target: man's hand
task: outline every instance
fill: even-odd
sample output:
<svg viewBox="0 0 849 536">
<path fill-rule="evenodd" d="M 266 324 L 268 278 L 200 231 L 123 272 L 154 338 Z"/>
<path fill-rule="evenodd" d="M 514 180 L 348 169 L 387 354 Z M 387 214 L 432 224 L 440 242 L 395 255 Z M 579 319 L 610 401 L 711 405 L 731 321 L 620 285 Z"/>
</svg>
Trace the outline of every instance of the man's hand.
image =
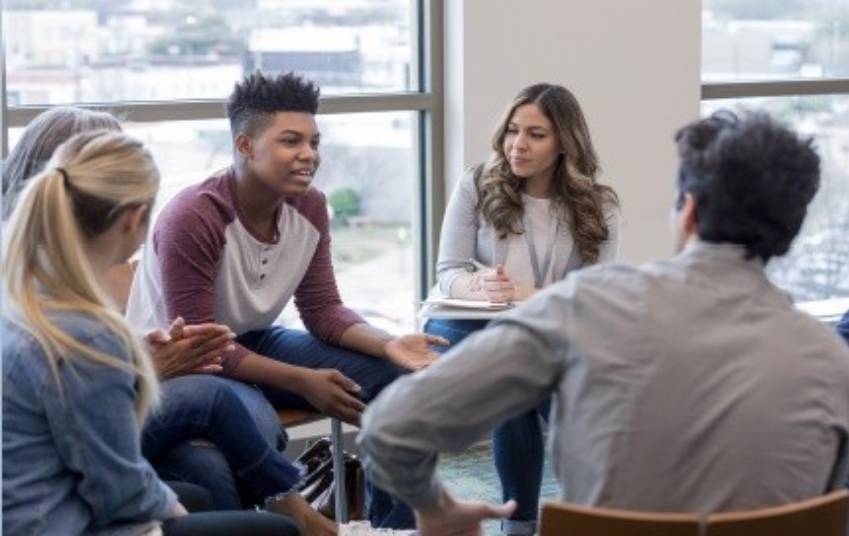
<svg viewBox="0 0 849 536">
<path fill-rule="evenodd" d="M 493 519 L 508 518 L 516 508 L 516 503 L 512 500 L 502 505 L 494 505 L 478 501 L 455 501 L 448 493 L 444 493 L 439 502 L 438 506 L 426 511 L 416 511 L 417 526 L 419 536 L 478 536 L 482 534 L 481 524 L 484 520 Z"/>
<path fill-rule="evenodd" d="M 172 518 L 182 517 L 183 516 L 188 515 L 188 512 L 184 506 L 178 500 L 167 515 L 169 519 Z"/>
<path fill-rule="evenodd" d="M 439 356 L 431 347 L 432 345 L 447 346 L 450 342 L 441 337 L 427 334 L 408 334 L 391 339 L 386 343 L 384 351 L 389 360 L 402 367 L 413 371 L 425 368 L 437 360 Z"/>
<path fill-rule="evenodd" d="M 483 290 L 488 300 L 495 303 L 510 303 L 516 300 L 516 286 L 506 273 L 502 264 L 498 264 L 495 268 L 489 270 L 483 273 L 482 277 L 483 283 L 482 282 Z"/>
<path fill-rule="evenodd" d="M 223 353 L 234 349 L 232 342 L 235 336 L 226 326 L 211 323 L 186 326 L 182 318 L 177 317 L 166 334 L 159 329 L 148 334 L 145 338 L 151 349 L 155 368 L 161 380 L 182 375 L 197 373 L 217 373 L 222 371 L 221 362 Z"/>
<path fill-rule="evenodd" d="M 303 369 L 301 381 L 297 392 L 308 400 L 314 407 L 323 413 L 340 419 L 345 422 L 359 426 L 361 413 L 367 407 L 357 396 L 361 391 L 360 386 L 337 370 L 329 369 L 321 369 L 317 370 Z"/>
</svg>

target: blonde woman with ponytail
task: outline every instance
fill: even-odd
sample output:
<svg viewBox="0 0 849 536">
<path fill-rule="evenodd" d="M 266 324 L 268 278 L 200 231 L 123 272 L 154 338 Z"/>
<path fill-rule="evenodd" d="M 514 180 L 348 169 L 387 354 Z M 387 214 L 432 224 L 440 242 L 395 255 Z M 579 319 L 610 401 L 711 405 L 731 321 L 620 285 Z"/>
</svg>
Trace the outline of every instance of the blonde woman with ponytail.
<svg viewBox="0 0 849 536">
<path fill-rule="evenodd" d="M 55 159 L 64 165 L 51 167 L 33 181 L 33 186 L 14 213 L 10 226 L 6 256 L 5 287 L 12 322 L 19 323 L 41 346 L 54 378 L 60 386 L 59 363 L 64 360 L 81 360 L 125 371 L 134 375 L 136 384 L 135 411 L 137 423 L 142 424 L 148 410 L 158 399 L 158 385 L 149 357 L 137 338 L 131 335 L 121 315 L 110 305 L 110 299 L 98 282 L 114 266 L 129 257 L 143 240 L 150 208 L 158 188 L 159 174 L 152 160 L 140 144 L 122 136 L 111 136 L 102 130 L 78 136 L 62 147 Z M 122 359 L 78 339 L 56 324 L 58 311 L 75 313 L 102 324 L 128 352 L 128 359 Z M 73 184 L 66 168 L 73 169 L 75 179 Z M 123 181 L 111 181 L 112 174 L 124 177 Z"/>
<path fill-rule="evenodd" d="M 158 383 L 146 349 L 133 335 L 101 285 L 111 267 L 125 262 L 145 237 L 150 211 L 159 186 L 159 174 L 148 151 L 137 141 L 119 132 L 94 131 L 78 134 L 59 147 L 44 170 L 28 182 L 4 232 L 7 241 L 4 274 L 6 301 L 2 327 L 3 383 L 3 531 L 9 534 L 160 533 L 160 521 L 165 534 L 225 534 L 251 522 L 251 515 L 275 530 L 251 531 L 262 534 L 293 534 L 294 528 L 283 516 L 247 513 L 189 514 L 141 455 L 139 430 L 158 398 Z"/>
<path fill-rule="evenodd" d="M 542 288 L 565 278 L 570 271 L 615 259 L 618 251 L 619 209 L 615 191 L 599 182 L 600 166 L 583 112 L 575 96 L 566 87 L 542 82 L 523 89 L 508 106 L 492 137 L 492 152 L 485 162 L 469 170 L 459 181 L 447 207 L 443 223 L 436 271 L 440 293 L 454 298 L 506 302 L 525 301 Z M 493 435 L 495 465 L 502 484 L 503 500 L 516 499 L 518 507 L 510 519 L 502 523 L 503 534 L 531 534 L 535 533 L 544 451 L 539 414 L 546 415 L 550 403 L 546 402 L 496 429 Z M 487 323 L 479 320 L 429 320 L 424 331 L 446 338 L 454 345 Z"/>
</svg>

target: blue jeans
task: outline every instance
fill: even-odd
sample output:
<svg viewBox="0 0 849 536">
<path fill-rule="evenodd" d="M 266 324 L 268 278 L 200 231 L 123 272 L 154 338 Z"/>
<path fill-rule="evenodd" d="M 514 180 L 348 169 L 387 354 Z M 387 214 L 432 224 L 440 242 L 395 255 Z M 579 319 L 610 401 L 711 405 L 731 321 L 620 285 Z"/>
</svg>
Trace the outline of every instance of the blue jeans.
<svg viewBox="0 0 849 536">
<path fill-rule="evenodd" d="M 263 435 L 251 412 L 237 392 L 246 386 L 211 375 L 190 375 L 170 379 L 163 384 L 163 404 L 149 417 L 142 434 L 142 452 L 155 465 L 160 457 L 185 442 L 199 438 L 210 440 L 225 461 L 225 466 L 236 482 L 243 483 L 254 504 L 261 504 L 266 498 L 293 490 L 301 479 L 301 470 L 285 459 L 277 449 L 276 441 L 272 443 Z M 220 483 L 213 481 L 222 471 L 216 460 L 216 466 L 206 467 L 211 484 L 207 489 L 214 495 Z"/>
<path fill-rule="evenodd" d="M 505 534 L 528 535 L 535 533 L 543 471 L 545 449 L 542 434 L 541 417 L 547 420 L 550 403 L 550 396 L 537 407 L 521 415 L 505 421 L 494 430 L 492 436 L 492 444 L 495 466 L 502 488 L 502 497 L 504 501 L 514 499 L 517 503 L 517 507 L 510 519 L 502 522 L 502 530 Z M 432 319 L 425 324 L 424 331 L 431 334 L 441 336 L 450 342 L 449 349 L 473 333 L 486 327 L 487 320 L 452 320 Z"/>
<path fill-rule="evenodd" d="M 252 506 L 251 494 L 244 484 L 235 479 L 226 459 L 219 449 L 206 440 L 183 442 L 158 457 L 153 465 L 162 479 L 187 482 L 202 486 L 211 492 L 216 510 L 234 510 Z M 224 378 L 218 378 L 223 382 L 229 385 L 249 411 L 260 431 L 270 445 L 275 445 L 281 452 L 285 447 L 286 438 L 285 432 L 280 425 L 275 411 L 258 388 L 241 382 Z M 171 380 L 166 380 L 162 385 L 164 396 L 160 411 L 165 412 L 170 404 L 167 394 Z"/>
<path fill-rule="evenodd" d="M 274 326 L 267 329 L 245 333 L 237 338 L 237 342 L 256 353 L 292 365 L 313 369 L 336 369 L 362 387 L 361 397 L 366 403 L 375 398 L 384 388 L 406 371 L 390 362 L 322 342 L 308 332 Z M 374 528 L 415 529 L 413 512 L 407 506 L 377 487 L 367 483 L 367 503 L 369 520 Z M 288 391 L 263 387 L 263 392 L 274 407 L 292 409 L 314 409 L 305 398 Z"/>
</svg>

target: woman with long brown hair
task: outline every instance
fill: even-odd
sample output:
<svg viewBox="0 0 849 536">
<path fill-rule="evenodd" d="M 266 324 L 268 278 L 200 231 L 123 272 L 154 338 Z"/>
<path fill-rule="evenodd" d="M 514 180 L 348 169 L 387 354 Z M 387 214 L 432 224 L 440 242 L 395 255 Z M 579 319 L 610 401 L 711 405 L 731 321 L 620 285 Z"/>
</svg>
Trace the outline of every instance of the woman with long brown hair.
<svg viewBox="0 0 849 536">
<path fill-rule="evenodd" d="M 437 272 L 440 293 L 454 298 L 510 302 L 525 300 L 543 287 L 560 280 L 575 269 L 616 259 L 618 246 L 619 212 L 617 194 L 609 187 L 598 182 L 600 166 L 582 110 L 572 92 L 559 85 L 543 83 L 523 88 L 507 109 L 492 138 L 492 154 L 486 162 L 470 169 L 460 180 L 450 200 L 443 223 Z M 493 435 L 493 450 L 505 500 L 515 499 L 519 506 L 512 517 L 501 526 L 505 534 L 534 534 L 543 466 L 544 449 L 539 418 L 548 414 L 548 400 L 535 409 L 500 426 Z M 484 320 L 430 320 L 424 328 L 429 333 L 442 336 L 454 344 L 486 325 Z"/>
</svg>

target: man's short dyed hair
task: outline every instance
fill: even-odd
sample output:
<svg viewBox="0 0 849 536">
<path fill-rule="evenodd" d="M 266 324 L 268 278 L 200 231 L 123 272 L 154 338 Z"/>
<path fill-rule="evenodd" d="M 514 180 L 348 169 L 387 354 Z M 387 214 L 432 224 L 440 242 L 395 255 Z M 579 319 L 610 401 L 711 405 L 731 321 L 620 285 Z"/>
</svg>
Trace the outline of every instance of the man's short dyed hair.
<svg viewBox="0 0 849 536">
<path fill-rule="evenodd" d="M 266 128 L 276 112 L 302 112 L 316 115 L 318 106 L 319 88 L 314 83 L 291 72 L 274 76 L 255 71 L 237 83 L 227 102 L 227 111 L 230 122 L 232 136 L 235 138 L 240 132 L 253 137 Z"/>
<path fill-rule="evenodd" d="M 687 192 L 695 198 L 698 235 L 707 242 L 740 244 L 746 248 L 746 258 L 759 258 L 766 262 L 772 257 L 785 254 L 801 228 L 808 206 L 820 186 L 820 159 L 813 147 L 811 138 L 802 138 L 764 113 L 749 113 L 739 117 L 728 111 L 722 111 L 684 127 L 675 134 L 680 162 L 678 182 L 679 208 Z"/>
</svg>

